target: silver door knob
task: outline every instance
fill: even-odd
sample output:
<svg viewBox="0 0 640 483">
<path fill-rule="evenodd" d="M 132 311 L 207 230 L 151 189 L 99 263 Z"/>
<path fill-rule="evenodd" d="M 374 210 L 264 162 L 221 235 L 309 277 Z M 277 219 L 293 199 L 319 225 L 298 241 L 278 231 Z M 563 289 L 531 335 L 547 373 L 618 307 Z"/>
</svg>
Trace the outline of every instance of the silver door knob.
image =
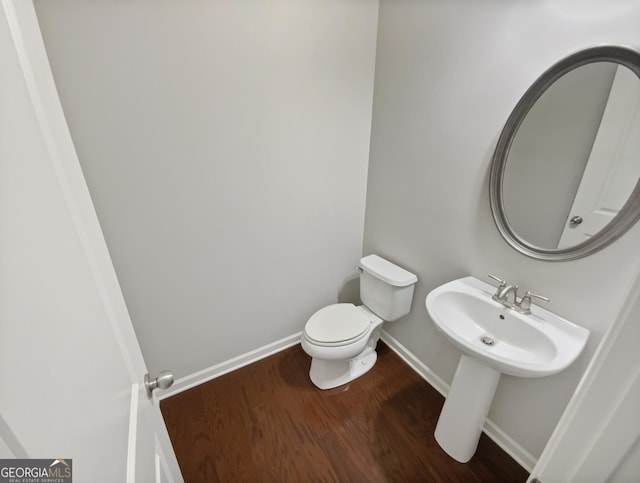
<svg viewBox="0 0 640 483">
<path fill-rule="evenodd" d="M 144 377 L 144 381 L 148 399 L 151 399 L 153 390 L 158 389 L 156 388 L 165 389 L 171 387 L 174 381 L 174 375 L 169 371 L 161 371 L 155 379 L 152 379 L 148 372 Z"/>
<path fill-rule="evenodd" d="M 581 216 L 577 215 L 571 218 L 569 222 L 571 226 L 576 226 L 582 223 L 583 222 L 583 218 Z"/>
</svg>

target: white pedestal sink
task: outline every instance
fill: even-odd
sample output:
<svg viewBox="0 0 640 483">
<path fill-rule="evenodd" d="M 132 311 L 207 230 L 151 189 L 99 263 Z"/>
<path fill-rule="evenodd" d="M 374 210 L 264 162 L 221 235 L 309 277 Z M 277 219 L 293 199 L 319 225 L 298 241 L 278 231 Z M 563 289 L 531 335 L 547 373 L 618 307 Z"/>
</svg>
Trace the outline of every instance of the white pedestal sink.
<svg viewBox="0 0 640 483">
<path fill-rule="evenodd" d="M 494 287 L 473 277 L 466 277 L 443 285 L 430 292 L 426 299 L 427 310 L 439 331 L 463 353 L 436 427 L 435 436 L 438 443 L 451 456 L 459 462 L 468 462 L 475 452 L 501 373 L 524 377 L 541 377 L 557 373 L 569 366 L 583 350 L 590 332 L 538 306 L 531 306 L 532 313 L 527 315 L 519 313 L 493 300 Z"/>
</svg>

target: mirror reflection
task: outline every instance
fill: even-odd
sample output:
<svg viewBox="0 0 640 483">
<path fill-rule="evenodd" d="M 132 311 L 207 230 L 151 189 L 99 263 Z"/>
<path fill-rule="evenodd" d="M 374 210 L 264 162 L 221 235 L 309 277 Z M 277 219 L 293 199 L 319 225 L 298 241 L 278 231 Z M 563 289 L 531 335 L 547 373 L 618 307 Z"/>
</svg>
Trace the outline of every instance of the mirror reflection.
<svg viewBox="0 0 640 483">
<path fill-rule="evenodd" d="M 521 123 L 510 147 L 504 169 L 502 183 L 504 210 L 509 225 L 517 236 L 531 245 L 544 249 L 565 249 L 584 242 L 608 225 L 627 201 L 640 177 L 640 80 L 636 74 L 625 66 L 610 62 L 595 62 L 577 67 L 556 80 L 533 105 Z"/>
</svg>

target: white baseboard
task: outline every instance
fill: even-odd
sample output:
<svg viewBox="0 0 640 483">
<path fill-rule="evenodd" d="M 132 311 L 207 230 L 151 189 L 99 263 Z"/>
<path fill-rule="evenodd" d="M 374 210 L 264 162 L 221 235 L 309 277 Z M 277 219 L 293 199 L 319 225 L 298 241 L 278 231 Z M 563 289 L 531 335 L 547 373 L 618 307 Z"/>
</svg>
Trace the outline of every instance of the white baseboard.
<svg viewBox="0 0 640 483">
<path fill-rule="evenodd" d="M 177 379 L 169 389 L 162 391 L 154 391 L 154 397 L 157 393 L 157 400 L 162 400 L 221 376 L 291 347 L 299 343 L 302 331 L 292 335 L 226 361 L 202 370 L 190 375 Z"/>
<path fill-rule="evenodd" d="M 432 371 L 416 357 L 405 347 L 393 337 L 383 330 L 381 333 L 381 340 L 412 368 L 416 372 L 432 386 L 445 397 L 448 394 L 450 386 Z M 483 432 L 524 468 L 530 473 L 538 460 L 491 421 L 487 419 L 483 428 Z"/>
<path fill-rule="evenodd" d="M 386 331 L 382 330 L 381 333 L 381 340 L 417 373 L 439 392 L 441 394 L 445 397 L 448 393 L 449 389 L 449 385 L 432 371 L 397 340 L 387 333 Z"/>
<path fill-rule="evenodd" d="M 287 337 L 221 363 L 176 380 L 172 387 L 159 393 L 159 391 L 153 392 L 157 400 L 162 400 L 262 359 L 298 344 L 302 333 L 300 332 Z M 399 342 L 383 330 L 381 334 L 381 340 L 385 343 L 418 374 L 445 397 L 449 391 L 449 385 L 432 371 Z M 491 439 L 530 473 L 538 460 L 511 438 L 491 421 L 487 420 L 483 430 Z"/>
<path fill-rule="evenodd" d="M 532 472 L 537 460 L 533 455 L 516 442 L 494 423 L 491 420 L 487 419 L 483 428 L 483 432 L 514 459 L 517 462 L 530 473 Z"/>
</svg>

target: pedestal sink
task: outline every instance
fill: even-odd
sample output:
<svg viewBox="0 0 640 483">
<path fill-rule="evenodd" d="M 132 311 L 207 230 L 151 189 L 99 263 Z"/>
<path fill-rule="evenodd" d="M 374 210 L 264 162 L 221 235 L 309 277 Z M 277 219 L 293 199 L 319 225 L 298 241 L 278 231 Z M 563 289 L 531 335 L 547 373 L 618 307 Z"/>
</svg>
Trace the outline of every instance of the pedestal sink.
<svg viewBox="0 0 640 483">
<path fill-rule="evenodd" d="M 571 364 L 582 351 L 589 336 L 589 331 L 538 306 L 531 306 L 531 314 L 521 314 L 492 299 L 496 287 L 472 277 L 466 277 L 445 284 L 431 291 L 426 298 L 426 308 L 436 327 L 462 354 L 457 370 L 436 427 L 435 436 L 441 447 L 457 461 L 468 462 L 474 454 L 501 374 L 525 377 L 542 377 L 560 372 Z"/>
</svg>

